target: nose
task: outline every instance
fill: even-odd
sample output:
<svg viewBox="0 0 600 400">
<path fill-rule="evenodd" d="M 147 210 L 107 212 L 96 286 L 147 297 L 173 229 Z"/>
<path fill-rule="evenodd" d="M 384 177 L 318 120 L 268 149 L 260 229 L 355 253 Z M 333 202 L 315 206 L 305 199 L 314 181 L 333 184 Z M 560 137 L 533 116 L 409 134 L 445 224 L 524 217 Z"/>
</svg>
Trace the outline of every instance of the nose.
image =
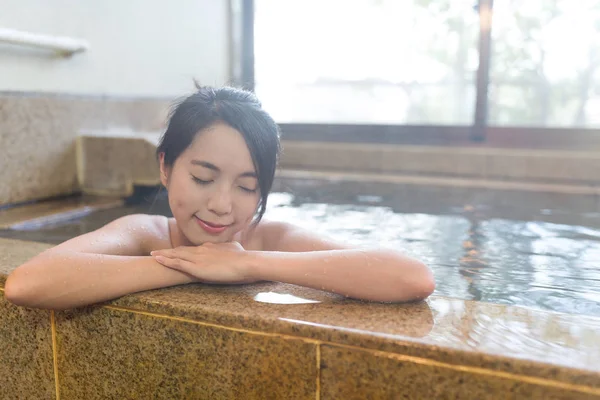
<svg viewBox="0 0 600 400">
<path fill-rule="evenodd" d="M 230 191 L 228 188 L 221 187 L 212 192 L 208 200 L 208 204 L 207 206 L 210 211 L 220 216 L 230 214 L 232 211 L 232 201 Z"/>
</svg>

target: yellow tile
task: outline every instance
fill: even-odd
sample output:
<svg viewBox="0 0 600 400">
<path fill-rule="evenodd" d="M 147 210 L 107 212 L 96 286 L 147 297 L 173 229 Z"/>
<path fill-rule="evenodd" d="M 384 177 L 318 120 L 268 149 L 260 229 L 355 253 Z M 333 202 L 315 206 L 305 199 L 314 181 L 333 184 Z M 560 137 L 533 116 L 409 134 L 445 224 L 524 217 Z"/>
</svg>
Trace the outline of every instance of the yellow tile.
<svg viewBox="0 0 600 400">
<path fill-rule="evenodd" d="M 314 399 L 316 394 L 316 345 L 305 341 L 239 332 L 144 314 L 100 308 L 90 308 L 77 311 L 56 313 L 58 365 L 61 399 L 149 398 L 264 399 Z"/>
<path fill-rule="evenodd" d="M 327 345 L 321 345 L 321 400 L 340 399 L 470 399 L 476 400 L 514 398 L 523 399 L 564 400 L 581 399 L 600 399 L 600 390 L 596 388 L 567 385 L 563 383 L 525 377 L 521 378 L 517 375 L 511 376 L 493 371 L 428 361 L 394 354 L 388 354 L 350 349 Z"/>
<path fill-rule="evenodd" d="M 42 310 L 36 310 L 17 307 L 7 302 L 4 298 L 4 292 L 0 289 L 0 399 L 56 399 L 51 332 L 50 325 L 50 312 Z"/>
</svg>

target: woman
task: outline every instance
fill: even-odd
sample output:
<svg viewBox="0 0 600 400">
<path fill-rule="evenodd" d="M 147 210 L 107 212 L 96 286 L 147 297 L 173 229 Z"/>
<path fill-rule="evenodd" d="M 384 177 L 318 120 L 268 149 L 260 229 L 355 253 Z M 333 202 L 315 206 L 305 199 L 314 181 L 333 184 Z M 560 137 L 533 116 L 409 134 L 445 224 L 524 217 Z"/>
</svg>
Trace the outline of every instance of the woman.
<svg viewBox="0 0 600 400">
<path fill-rule="evenodd" d="M 253 94 L 239 89 L 198 87 L 196 92 L 175 106 L 157 151 L 162 184 L 166 187 L 173 218 L 140 214 L 122 217 L 97 230 L 74 238 L 44 252 L 15 269 L 8 278 L 5 287 L 5 298 L 18 305 L 52 309 L 67 309 L 109 300 L 134 292 L 195 282 L 230 284 L 248 283 L 265 280 L 285 282 L 337 293 L 350 297 L 374 301 L 407 301 L 425 298 L 433 292 L 435 285 L 431 271 L 422 263 L 391 249 L 357 249 L 338 243 L 282 221 L 262 220 L 274 176 L 280 149 L 278 127 Z"/>
</svg>

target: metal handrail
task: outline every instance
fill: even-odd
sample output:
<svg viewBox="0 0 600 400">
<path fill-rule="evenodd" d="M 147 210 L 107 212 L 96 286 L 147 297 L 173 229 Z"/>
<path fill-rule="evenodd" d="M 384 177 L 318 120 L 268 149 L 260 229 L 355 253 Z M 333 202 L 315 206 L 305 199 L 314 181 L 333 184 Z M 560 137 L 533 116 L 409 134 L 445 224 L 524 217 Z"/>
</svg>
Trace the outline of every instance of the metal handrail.
<svg viewBox="0 0 600 400">
<path fill-rule="evenodd" d="M 57 52 L 62 55 L 69 55 L 85 51 L 90 47 L 87 41 L 80 39 L 75 39 L 67 37 L 44 35 L 4 28 L 0 28 L 0 43 L 5 43 L 29 46 L 52 50 Z"/>
</svg>

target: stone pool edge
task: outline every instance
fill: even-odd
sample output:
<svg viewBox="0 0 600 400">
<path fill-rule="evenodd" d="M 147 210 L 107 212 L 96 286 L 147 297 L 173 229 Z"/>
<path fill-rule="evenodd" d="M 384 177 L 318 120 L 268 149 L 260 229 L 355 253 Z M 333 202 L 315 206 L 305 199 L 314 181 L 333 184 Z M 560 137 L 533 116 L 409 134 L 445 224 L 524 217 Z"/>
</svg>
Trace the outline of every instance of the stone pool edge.
<svg viewBox="0 0 600 400">
<path fill-rule="evenodd" d="M 463 350 L 429 343 L 415 338 L 355 331 L 343 329 L 328 328 L 282 320 L 275 314 L 271 318 L 255 317 L 196 304 L 192 309 L 177 302 L 178 292 L 189 296 L 200 290 L 196 287 L 180 287 L 172 289 L 173 301 L 169 302 L 169 290 L 150 291 L 126 296 L 109 303 L 66 312 L 54 312 L 43 310 L 29 310 L 8 304 L 5 309 L 13 315 L 32 312 L 48 316 L 52 331 L 52 374 L 58 383 L 60 364 L 57 360 L 56 325 L 53 316 L 69 314 L 73 319 L 80 315 L 91 315 L 92 319 L 97 312 L 123 313 L 153 319 L 163 319 L 176 324 L 191 324 L 237 334 L 272 338 L 278 340 L 308 343 L 316 349 L 327 348 L 335 352 L 348 352 L 390 361 L 424 369 L 431 372 L 433 376 L 449 373 L 475 377 L 479 380 L 508 383 L 518 386 L 533 387 L 544 392 L 566 391 L 574 395 L 591 396 L 600 396 L 600 373 L 596 371 L 564 367 L 549 363 Z M 50 246 L 45 244 L 2 239 L 4 246 L 11 248 L 12 257 L 4 255 L 0 272 L 0 290 L 3 296 L 6 273 L 33 255 Z M 27 326 L 27 319 L 19 329 L 40 330 L 39 326 Z M 16 319 L 3 316 L 2 320 L 11 324 Z M 3 360 L 3 365 L 14 365 L 16 360 Z M 273 290 L 280 284 L 274 283 L 267 287 Z M 41 328 L 42 335 L 46 335 L 47 328 Z M 440 297 L 433 295 L 432 301 Z M 4 375 L 10 371 L 1 371 Z"/>
</svg>

